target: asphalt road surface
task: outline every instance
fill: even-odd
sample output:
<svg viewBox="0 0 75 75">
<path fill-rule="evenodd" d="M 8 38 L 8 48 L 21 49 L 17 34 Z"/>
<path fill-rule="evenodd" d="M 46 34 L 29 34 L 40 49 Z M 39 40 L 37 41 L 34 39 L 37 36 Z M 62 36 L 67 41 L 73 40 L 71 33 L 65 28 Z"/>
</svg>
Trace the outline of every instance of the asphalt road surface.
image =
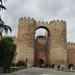
<svg viewBox="0 0 75 75">
<path fill-rule="evenodd" d="M 75 75 L 75 72 L 70 72 L 58 71 L 52 69 L 46 68 L 27 68 L 29 69 L 25 69 L 14 72 L 13 73 L 1 74 L 0 75 Z"/>
</svg>

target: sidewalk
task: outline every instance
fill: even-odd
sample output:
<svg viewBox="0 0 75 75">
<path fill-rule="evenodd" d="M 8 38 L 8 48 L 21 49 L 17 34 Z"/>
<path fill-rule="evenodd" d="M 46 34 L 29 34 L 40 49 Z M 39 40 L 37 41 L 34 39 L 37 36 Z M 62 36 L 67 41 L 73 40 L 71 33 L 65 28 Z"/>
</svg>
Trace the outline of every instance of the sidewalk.
<svg viewBox="0 0 75 75">
<path fill-rule="evenodd" d="M 12 73 L 0 74 L 1 75 L 75 75 L 75 72 L 62 71 L 57 71 L 53 69 L 47 68 L 36 68 L 32 67 L 34 68 L 29 68 L 17 71 L 16 71 Z"/>
</svg>

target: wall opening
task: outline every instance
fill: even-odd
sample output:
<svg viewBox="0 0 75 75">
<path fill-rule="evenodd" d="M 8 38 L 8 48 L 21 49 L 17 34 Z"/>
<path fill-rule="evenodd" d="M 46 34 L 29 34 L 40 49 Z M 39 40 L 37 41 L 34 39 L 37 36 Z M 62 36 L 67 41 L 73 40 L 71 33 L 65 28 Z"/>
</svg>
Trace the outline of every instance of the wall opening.
<svg viewBox="0 0 75 75">
<path fill-rule="evenodd" d="M 35 36 L 34 49 L 34 64 L 37 66 L 41 66 L 43 64 L 46 65 L 47 63 L 48 55 L 47 57 L 48 53 L 48 45 L 50 34 L 49 30 L 47 29 L 49 28 L 43 27 L 40 27 L 36 28 L 35 32 Z M 42 60 L 42 63 L 41 62 Z"/>
</svg>

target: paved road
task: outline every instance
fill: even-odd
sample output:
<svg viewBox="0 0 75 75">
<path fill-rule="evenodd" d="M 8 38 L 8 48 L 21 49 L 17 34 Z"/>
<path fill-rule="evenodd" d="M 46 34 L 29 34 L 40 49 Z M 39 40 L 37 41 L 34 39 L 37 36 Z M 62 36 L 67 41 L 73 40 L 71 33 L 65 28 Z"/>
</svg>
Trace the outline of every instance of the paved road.
<svg viewBox="0 0 75 75">
<path fill-rule="evenodd" d="M 21 70 L 13 73 L 5 74 L 0 74 L 1 75 L 75 75 L 75 73 L 73 72 L 68 72 L 56 71 L 52 69 L 46 68 L 29 68 L 27 69 Z"/>
</svg>

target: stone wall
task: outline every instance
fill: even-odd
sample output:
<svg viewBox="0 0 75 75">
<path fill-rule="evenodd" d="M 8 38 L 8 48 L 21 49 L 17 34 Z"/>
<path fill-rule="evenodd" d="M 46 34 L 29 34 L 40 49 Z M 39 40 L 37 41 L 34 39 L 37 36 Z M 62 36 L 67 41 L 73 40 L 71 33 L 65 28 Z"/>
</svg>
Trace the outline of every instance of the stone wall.
<svg viewBox="0 0 75 75">
<path fill-rule="evenodd" d="M 56 20 L 58 21 L 53 20 L 52 22 L 51 20 L 50 26 L 51 30 L 50 31 L 50 55 L 49 53 L 50 57 L 49 55 L 50 59 L 50 63 L 55 64 L 61 64 L 66 65 L 67 63 L 67 45 L 66 32 L 66 22 L 61 20 L 62 21 Z"/>
<path fill-rule="evenodd" d="M 46 62 L 46 58 L 47 52 L 46 54 L 47 49 L 46 44 L 47 42 L 46 37 L 43 36 L 41 39 L 40 36 L 36 38 L 35 41 L 35 63 L 38 59 L 42 59 L 44 62 L 45 64 Z"/>
<path fill-rule="evenodd" d="M 74 64 L 75 66 L 75 43 L 69 42 L 67 43 L 68 55 L 68 64 Z"/>
<path fill-rule="evenodd" d="M 27 58 L 28 60 L 27 64 L 28 62 L 28 66 L 33 66 L 34 62 L 34 30 L 36 25 L 36 21 L 33 19 L 29 17 L 27 18 L 23 17 L 25 18 L 20 18 L 19 21 L 18 33 L 18 37 L 17 48 L 16 63 L 21 60 L 24 61 L 26 61 Z"/>
<path fill-rule="evenodd" d="M 16 58 L 16 62 L 15 60 L 16 64 L 19 60 L 21 60 L 25 61 L 27 57 L 28 61 L 28 66 L 33 66 L 34 62 L 34 57 L 36 56 L 34 50 L 34 48 L 37 48 L 38 50 L 38 58 L 39 56 L 45 60 L 49 60 L 48 61 L 48 63 L 53 64 L 62 64 L 67 66 L 68 63 L 72 63 L 75 64 L 75 54 L 74 56 L 75 52 L 75 45 L 70 43 L 67 44 L 66 26 L 66 22 L 62 20 L 58 21 L 60 20 L 54 20 L 49 22 L 51 23 L 45 22 L 37 22 L 32 18 L 27 17 L 29 18 L 27 18 L 23 17 L 25 18 L 20 18 L 19 21 L 18 32 L 18 36 L 16 40 L 17 49 L 16 54 L 17 52 Z M 43 55 L 41 56 L 39 49 L 39 48 L 43 48 L 41 49 L 41 53 L 43 49 L 44 51 L 45 50 L 45 46 L 44 42 L 45 38 L 43 41 L 39 40 L 38 38 L 36 41 L 41 41 L 39 42 L 38 42 L 38 46 L 35 42 L 34 44 L 35 40 L 35 30 L 39 28 L 43 28 L 47 30 L 49 34 L 48 33 L 47 46 L 47 58 L 45 59 L 44 54 L 46 53 L 43 51 Z M 67 60 L 68 58 L 68 62 Z M 42 44 L 41 43 L 42 41 Z"/>
</svg>

